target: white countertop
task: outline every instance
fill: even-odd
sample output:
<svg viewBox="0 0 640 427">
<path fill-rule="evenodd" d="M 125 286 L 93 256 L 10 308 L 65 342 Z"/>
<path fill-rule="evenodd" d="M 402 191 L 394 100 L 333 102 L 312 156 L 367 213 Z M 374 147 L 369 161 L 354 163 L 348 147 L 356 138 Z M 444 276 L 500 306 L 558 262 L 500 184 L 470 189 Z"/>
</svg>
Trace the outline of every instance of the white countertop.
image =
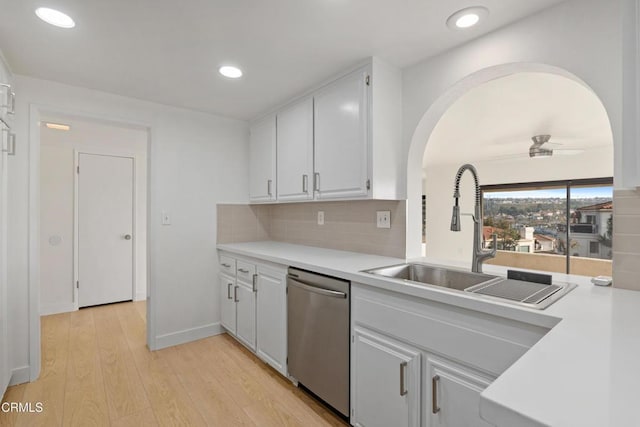
<svg viewBox="0 0 640 427">
<path fill-rule="evenodd" d="M 403 284 L 359 272 L 363 270 L 406 262 L 402 259 L 274 242 L 251 242 L 218 245 L 218 249 L 279 264 L 306 269 L 393 291 L 463 307 L 533 324 L 553 329 L 491 384 L 481 395 L 481 413 L 483 418 L 500 427 L 540 426 L 595 427 L 623 427 L 640 426 L 640 410 L 636 407 L 640 402 L 640 292 L 593 286 L 587 277 L 558 274 L 553 274 L 554 281 L 571 282 L 579 286 L 544 311 L 523 308 L 433 287 Z M 410 260 L 470 269 L 469 265 L 441 260 L 422 258 Z M 485 265 L 484 272 L 506 276 L 506 267 Z"/>
</svg>

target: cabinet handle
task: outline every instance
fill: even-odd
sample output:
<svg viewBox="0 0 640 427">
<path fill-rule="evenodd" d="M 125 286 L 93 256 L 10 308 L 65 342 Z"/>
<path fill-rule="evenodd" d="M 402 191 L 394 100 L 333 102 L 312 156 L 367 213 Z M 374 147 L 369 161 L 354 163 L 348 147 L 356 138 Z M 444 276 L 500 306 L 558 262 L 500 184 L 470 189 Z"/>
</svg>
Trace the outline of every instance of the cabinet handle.
<svg viewBox="0 0 640 427">
<path fill-rule="evenodd" d="M 272 197 L 272 181 L 270 178 L 267 182 L 267 192 L 269 197 Z"/>
<path fill-rule="evenodd" d="M 226 263 L 222 263 L 221 265 L 226 268 L 230 268 L 231 266 L 231 265 Z"/>
<path fill-rule="evenodd" d="M 8 97 L 9 95 L 8 109 L 7 113 L 13 115 L 15 112 L 15 106 L 16 94 L 9 89 L 9 92 Z"/>
<path fill-rule="evenodd" d="M 232 299 L 231 292 L 231 288 L 233 285 L 233 283 L 228 283 L 228 299 Z"/>
<path fill-rule="evenodd" d="M 257 292 L 257 284 L 258 276 L 259 275 L 255 274 L 253 276 L 252 286 L 252 290 L 254 293 Z"/>
<path fill-rule="evenodd" d="M 15 156 L 16 152 L 16 135 L 13 133 L 9 133 L 8 137 L 8 149 L 7 151 L 8 155 Z"/>
<path fill-rule="evenodd" d="M 440 407 L 438 405 L 437 395 L 438 389 L 438 383 L 440 379 L 439 375 L 436 375 L 432 377 L 432 414 L 436 414 L 440 411 Z"/>
<path fill-rule="evenodd" d="M 405 379 L 406 375 L 407 361 L 400 363 L 400 396 L 404 396 L 408 394 L 408 390 L 406 388 Z"/>
<path fill-rule="evenodd" d="M 302 189 L 303 193 L 308 193 L 308 175 L 304 174 L 303 176 L 302 174 Z"/>
<path fill-rule="evenodd" d="M 245 274 L 249 273 L 249 270 L 241 268 L 239 268 L 238 271 Z"/>
<path fill-rule="evenodd" d="M 320 173 L 316 172 L 315 174 L 314 172 L 314 191 L 319 192 L 320 190 Z"/>
<path fill-rule="evenodd" d="M 239 302 L 238 295 L 237 297 L 238 286 L 235 286 L 234 289 L 234 302 Z"/>
</svg>

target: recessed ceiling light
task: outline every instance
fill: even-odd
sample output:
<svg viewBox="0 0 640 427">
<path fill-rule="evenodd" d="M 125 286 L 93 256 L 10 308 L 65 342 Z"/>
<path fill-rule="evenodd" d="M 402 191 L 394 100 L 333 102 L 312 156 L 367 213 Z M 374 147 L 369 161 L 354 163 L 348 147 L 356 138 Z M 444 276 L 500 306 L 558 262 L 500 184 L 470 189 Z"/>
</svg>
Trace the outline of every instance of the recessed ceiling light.
<svg viewBox="0 0 640 427">
<path fill-rule="evenodd" d="M 45 126 L 50 129 L 65 131 L 69 131 L 70 129 L 70 125 L 55 123 L 48 122 L 44 124 L 46 125 Z"/>
<path fill-rule="evenodd" d="M 489 12 L 487 8 L 480 6 L 471 7 L 460 10 L 451 15 L 447 20 L 447 26 L 453 29 L 463 29 L 472 27 L 479 23 L 481 19 L 487 16 Z"/>
<path fill-rule="evenodd" d="M 64 13 L 54 9 L 42 7 L 39 8 L 34 11 L 38 17 L 44 21 L 52 25 L 63 28 L 71 28 L 75 27 L 75 23 L 71 17 Z"/>
<path fill-rule="evenodd" d="M 239 78 L 243 75 L 242 71 L 238 68 L 233 66 L 223 66 L 219 68 L 220 75 L 221 74 L 226 77 L 235 79 Z"/>
</svg>

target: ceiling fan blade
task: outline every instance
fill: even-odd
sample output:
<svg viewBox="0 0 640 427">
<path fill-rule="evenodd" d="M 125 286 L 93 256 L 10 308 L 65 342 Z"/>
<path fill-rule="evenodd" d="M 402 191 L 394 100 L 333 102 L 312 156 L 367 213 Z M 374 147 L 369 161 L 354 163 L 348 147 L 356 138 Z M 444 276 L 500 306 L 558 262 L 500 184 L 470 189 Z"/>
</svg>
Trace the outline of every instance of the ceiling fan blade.
<svg viewBox="0 0 640 427">
<path fill-rule="evenodd" d="M 554 155 L 568 156 L 580 154 L 584 152 L 584 150 L 580 149 L 554 149 Z"/>
</svg>

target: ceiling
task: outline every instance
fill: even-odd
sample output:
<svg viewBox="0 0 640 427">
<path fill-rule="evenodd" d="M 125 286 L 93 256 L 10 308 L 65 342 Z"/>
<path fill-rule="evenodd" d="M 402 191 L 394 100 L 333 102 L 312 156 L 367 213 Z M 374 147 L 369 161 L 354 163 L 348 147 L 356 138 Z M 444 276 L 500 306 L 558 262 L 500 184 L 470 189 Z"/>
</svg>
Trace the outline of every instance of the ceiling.
<svg viewBox="0 0 640 427">
<path fill-rule="evenodd" d="M 436 126 L 429 139 L 423 161 L 424 165 L 460 163 L 460 153 L 464 153 L 465 160 L 474 162 L 511 159 L 521 157 L 527 158 L 532 136 L 542 134 L 552 135 L 550 142 L 560 144 L 546 147 L 554 150 L 554 157 L 563 154 L 558 151 L 585 151 L 605 148 L 613 152 L 613 142 L 610 123 L 605 109 L 598 97 L 588 88 L 566 77 L 545 73 L 521 72 L 485 83 L 467 92 L 447 110 Z"/>
<path fill-rule="evenodd" d="M 152 101 L 245 119 L 249 119 L 370 56 L 377 56 L 399 67 L 405 67 L 561 1 L 557 0 L 478 0 L 333 0 L 190 0 L 179 2 L 171 0 L 120 0 L 98 1 L 74 0 L 0 0 L 3 18 L 0 22 L 0 46 L 14 73 L 36 77 Z M 471 5 L 485 5 L 490 11 L 489 17 L 477 27 L 462 31 L 451 31 L 444 22 L 451 13 Z M 77 24 L 74 29 L 66 30 L 53 27 L 39 20 L 33 12 L 39 6 L 56 8 L 71 15 Z M 239 65 L 246 74 L 235 82 L 219 76 L 216 69 L 223 64 Z"/>
</svg>

